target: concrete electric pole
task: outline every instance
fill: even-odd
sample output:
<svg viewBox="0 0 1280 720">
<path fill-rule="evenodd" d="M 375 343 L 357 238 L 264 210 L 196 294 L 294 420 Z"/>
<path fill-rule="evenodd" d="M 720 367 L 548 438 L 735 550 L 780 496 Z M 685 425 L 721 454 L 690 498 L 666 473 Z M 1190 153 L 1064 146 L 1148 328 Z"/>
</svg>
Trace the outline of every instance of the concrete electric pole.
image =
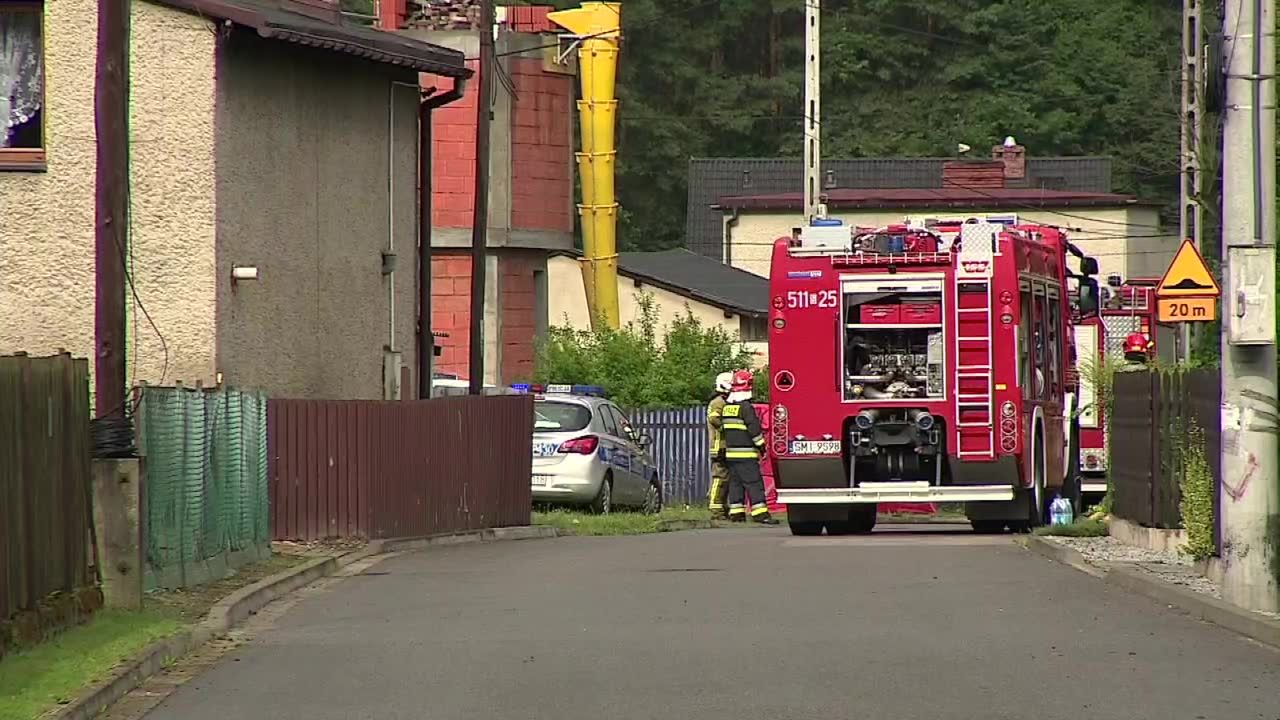
<svg viewBox="0 0 1280 720">
<path fill-rule="evenodd" d="M 1204 80 L 1204 64 L 1201 58 L 1204 42 L 1201 21 L 1201 0 L 1183 0 L 1181 96 L 1180 196 L 1179 241 L 1190 239 L 1203 254 L 1202 235 L 1201 174 L 1200 150 L 1203 142 L 1202 127 Z M 1191 328 L 1194 323 L 1182 323 L 1179 338 L 1181 346 L 1177 352 L 1179 359 L 1187 360 L 1191 353 Z"/>
<path fill-rule="evenodd" d="M 820 214 L 819 208 L 821 184 L 820 121 L 821 102 L 820 97 L 820 0 L 805 0 L 805 46 L 806 50 L 804 108 L 804 211 L 807 225 Z"/>
<path fill-rule="evenodd" d="M 479 18 L 479 46 L 476 138 L 475 142 L 476 156 L 471 257 L 469 356 L 469 395 L 480 395 L 484 382 L 484 360 L 485 284 L 487 268 L 487 231 L 489 180 L 490 132 L 492 112 L 492 94 L 494 66 L 494 21 L 493 0 L 481 0 Z"/>
<path fill-rule="evenodd" d="M 1224 599 L 1252 610 L 1280 611 L 1277 574 L 1280 563 L 1280 485 L 1277 481 L 1277 387 L 1275 307 L 1275 107 L 1274 0 L 1246 0 L 1225 3 L 1224 30 L 1236 35 L 1227 37 L 1227 92 L 1223 148 L 1223 302 L 1222 373 L 1221 553 L 1224 566 Z"/>
<path fill-rule="evenodd" d="M 98 11 L 95 89 L 96 184 L 95 253 L 95 353 L 94 363 L 95 417 L 125 423 L 126 371 L 126 249 L 128 241 L 128 54 L 130 31 L 130 0 L 98 0 Z"/>
</svg>

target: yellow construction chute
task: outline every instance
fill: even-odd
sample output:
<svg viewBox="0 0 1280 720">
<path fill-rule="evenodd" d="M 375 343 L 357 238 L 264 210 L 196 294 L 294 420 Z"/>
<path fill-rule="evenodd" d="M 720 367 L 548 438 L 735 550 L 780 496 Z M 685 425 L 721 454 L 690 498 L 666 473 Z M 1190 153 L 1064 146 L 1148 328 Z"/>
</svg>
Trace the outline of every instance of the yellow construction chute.
<svg viewBox="0 0 1280 720">
<path fill-rule="evenodd" d="M 584 258 L 582 267 L 588 305 L 593 323 L 602 318 L 612 329 L 619 327 L 616 226 L 619 206 L 616 200 L 614 183 L 616 154 L 615 125 L 618 102 L 616 98 L 616 74 L 621 22 L 621 4 L 612 2 L 585 2 L 578 8 L 549 13 L 548 18 L 581 40 L 577 52 L 582 99 L 577 102 L 580 117 L 581 151 L 576 154 L 581 179 L 582 197 L 578 207 L 582 222 Z"/>
</svg>

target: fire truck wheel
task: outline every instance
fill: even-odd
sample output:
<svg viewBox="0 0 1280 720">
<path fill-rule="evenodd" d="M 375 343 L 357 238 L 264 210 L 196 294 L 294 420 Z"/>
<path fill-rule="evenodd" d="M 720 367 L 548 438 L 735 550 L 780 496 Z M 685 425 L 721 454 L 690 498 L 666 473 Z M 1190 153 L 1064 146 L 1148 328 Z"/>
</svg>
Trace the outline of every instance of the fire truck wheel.
<svg viewBox="0 0 1280 720">
<path fill-rule="evenodd" d="M 848 523 L 850 532 L 854 534 L 868 534 L 872 532 L 876 524 L 877 518 L 877 505 L 873 504 L 860 504 L 853 507 L 850 511 L 849 519 Z"/>
<path fill-rule="evenodd" d="M 822 534 L 823 526 L 822 522 L 807 522 L 797 521 L 789 519 L 788 522 L 791 534 L 795 536 L 818 536 Z"/>
<path fill-rule="evenodd" d="M 1043 428 L 1037 424 L 1035 431 L 1035 440 L 1032 446 L 1036 448 L 1032 469 L 1032 487 L 1023 491 L 1021 497 L 1025 507 L 1025 520 L 1010 523 L 1010 528 L 1016 532 L 1028 532 L 1042 525 L 1048 501 L 1045 492 L 1047 470 Z"/>
<path fill-rule="evenodd" d="M 969 521 L 974 532 L 981 534 L 999 534 L 1003 532 L 1005 528 L 1005 520 L 975 520 Z"/>
</svg>

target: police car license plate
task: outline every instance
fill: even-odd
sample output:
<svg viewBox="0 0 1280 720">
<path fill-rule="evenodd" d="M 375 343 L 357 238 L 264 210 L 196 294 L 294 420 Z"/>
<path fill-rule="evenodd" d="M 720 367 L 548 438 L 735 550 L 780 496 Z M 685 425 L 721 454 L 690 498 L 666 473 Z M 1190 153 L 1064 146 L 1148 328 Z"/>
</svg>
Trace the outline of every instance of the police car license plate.
<svg viewBox="0 0 1280 720">
<path fill-rule="evenodd" d="M 837 440 L 831 440 L 809 441 L 792 441 L 790 447 L 790 454 L 797 455 L 838 455 L 840 452 L 840 442 Z"/>
<path fill-rule="evenodd" d="M 557 443 L 534 443 L 533 448 L 533 458 L 554 456 L 559 445 Z"/>
</svg>

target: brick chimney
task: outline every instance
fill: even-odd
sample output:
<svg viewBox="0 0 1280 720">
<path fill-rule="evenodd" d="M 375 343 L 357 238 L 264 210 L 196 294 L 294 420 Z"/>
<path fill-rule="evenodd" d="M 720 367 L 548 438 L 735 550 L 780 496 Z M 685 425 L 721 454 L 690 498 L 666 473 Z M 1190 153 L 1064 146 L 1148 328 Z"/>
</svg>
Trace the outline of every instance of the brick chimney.
<svg viewBox="0 0 1280 720">
<path fill-rule="evenodd" d="M 945 162 L 943 166 L 943 188 L 970 189 L 999 189 L 1005 186 L 1005 167 L 1003 163 L 996 161 L 953 160 Z"/>
<path fill-rule="evenodd" d="M 993 146 L 992 155 L 993 159 L 1002 162 L 1004 169 L 1004 179 L 1009 180 L 1020 181 L 1026 179 L 1026 156 L 1024 147 L 1017 144 L 1012 137 L 1007 137 L 1003 145 Z"/>
</svg>

